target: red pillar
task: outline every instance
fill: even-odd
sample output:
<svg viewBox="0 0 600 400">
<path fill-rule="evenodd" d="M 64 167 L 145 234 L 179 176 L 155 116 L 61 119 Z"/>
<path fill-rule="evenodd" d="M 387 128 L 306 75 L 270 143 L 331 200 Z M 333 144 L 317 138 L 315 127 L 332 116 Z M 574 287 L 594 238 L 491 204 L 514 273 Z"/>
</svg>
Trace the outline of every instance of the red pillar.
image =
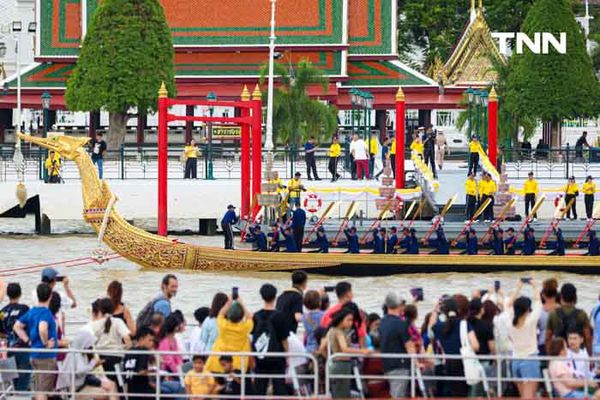
<svg viewBox="0 0 600 400">
<path fill-rule="evenodd" d="M 168 140 L 168 120 L 167 116 L 168 110 L 168 92 L 163 81 L 158 94 L 158 234 L 166 237 L 168 229 L 167 222 L 168 213 L 167 204 L 168 199 L 167 190 L 168 168 L 167 164 L 168 160 L 167 156 Z"/>
<path fill-rule="evenodd" d="M 405 96 L 400 86 L 396 95 L 396 103 L 395 107 L 396 115 L 396 132 L 395 141 L 396 145 L 395 168 L 395 185 L 396 189 L 403 189 L 405 185 L 405 142 Z"/>
<path fill-rule="evenodd" d="M 262 150 L 262 95 L 259 87 L 257 84 L 252 94 L 252 165 L 252 200 L 256 201 L 256 195 L 261 193 Z"/>
<path fill-rule="evenodd" d="M 250 125 L 245 123 L 241 125 L 241 208 L 241 216 L 244 217 L 248 216 L 250 212 L 250 206 L 251 202 L 250 195 L 250 190 L 251 180 L 250 176 L 251 172 L 250 157 Z M 245 84 L 241 96 L 242 101 L 250 105 L 250 94 Z M 241 117 L 250 117 L 250 108 L 240 108 Z"/>
<path fill-rule="evenodd" d="M 488 157 L 496 169 L 498 168 L 497 164 L 498 152 L 498 99 L 497 94 L 494 87 L 489 94 L 488 111 Z"/>
</svg>

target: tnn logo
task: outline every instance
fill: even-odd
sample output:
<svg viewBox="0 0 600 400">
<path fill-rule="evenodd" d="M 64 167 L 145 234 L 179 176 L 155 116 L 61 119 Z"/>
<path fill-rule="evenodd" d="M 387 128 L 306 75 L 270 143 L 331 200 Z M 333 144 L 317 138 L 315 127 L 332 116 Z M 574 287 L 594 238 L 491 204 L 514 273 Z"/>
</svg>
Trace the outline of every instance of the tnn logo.
<svg viewBox="0 0 600 400">
<path fill-rule="evenodd" d="M 560 33 L 558 40 L 552 33 L 544 32 L 534 34 L 533 41 L 526 33 L 520 32 L 494 32 L 491 36 L 498 40 L 500 53 L 506 56 L 509 56 L 508 40 L 515 39 L 515 53 L 522 54 L 525 45 L 533 54 L 548 54 L 551 45 L 559 54 L 566 54 L 567 50 L 567 37 L 565 32 Z"/>
</svg>

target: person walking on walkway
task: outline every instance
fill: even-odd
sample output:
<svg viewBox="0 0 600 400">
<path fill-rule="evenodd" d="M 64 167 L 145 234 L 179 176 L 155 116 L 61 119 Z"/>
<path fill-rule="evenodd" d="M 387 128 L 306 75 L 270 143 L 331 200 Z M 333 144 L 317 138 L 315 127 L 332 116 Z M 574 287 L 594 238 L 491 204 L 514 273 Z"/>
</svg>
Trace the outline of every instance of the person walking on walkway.
<svg viewBox="0 0 600 400">
<path fill-rule="evenodd" d="M 539 186 L 537 181 L 534 177 L 534 173 L 529 171 L 528 175 L 528 179 L 524 183 L 524 187 L 523 187 L 525 198 L 525 216 L 528 216 L 530 211 L 535 205 L 537 196 L 539 192 Z M 537 212 L 534 215 L 534 220 L 537 220 Z"/>
<path fill-rule="evenodd" d="M 90 144 L 91 146 L 91 157 L 94 164 L 97 165 L 98 173 L 100 179 L 103 179 L 103 160 L 104 154 L 107 149 L 107 145 L 105 141 L 101 132 L 98 132 L 95 139 L 92 140 Z"/>
<path fill-rule="evenodd" d="M 584 200 L 586 212 L 586 216 L 588 220 L 594 219 L 593 212 L 595 195 L 596 189 L 596 185 L 594 181 L 592 175 L 587 176 L 586 180 L 583 185 Z"/>
<path fill-rule="evenodd" d="M 423 144 L 424 148 L 424 161 L 426 165 L 429 165 L 434 176 L 437 177 L 435 157 L 436 138 L 436 134 L 434 130 L 430 127 L 426 130 L 424 142 Z"/>
<path fill-rule="evenodd" d="M 465 184 L 466 200 L 466 221 L 468 221 L 472 218 L 475 213 L 476 209 L 478 193 L 477 182 L 474 174 L 470 174 Z"/>
<path fill-rule="evenodd" d="M 183 156 L 185 159 L 185 166 L 184 179 L 197 179 L 197 159 L 199 151 L 195 141 L 193 139 L 185 146 Z"/>
<path fill-rule="evenodd" d="M 563 189 L 565 193 L 565 204 L 568 205 L 571 200 L 573 200 L 573 204 L 567 211 L 566 217 L 570 219 L 577 220 L 576 200 L 579 195 L 579 188 L 574 176 L 571 176 L 566 184 Z"/>
<path fill-rule="evenodd" d="M 367 145 L 362 137 L 358 137 L 358 139 L 351 144 L 351 151 L 356 164 L 357 178 L 358 180 L 362 180 L 364 178 L 369 179 L 369 157 Z"/>
<path fill-rule="evenodd" d="M 388 139 L 390 143 L 389 148 L 389 158 L 390 160 L 393 177 L 395 178 L 396 172 L 396 167 L 395 163 L 397 150 L 396 147 L 396 141 L 394 136 L 390 136 L 390 138 Z"/>
<path fill-rule="evenodd" d="M 478 138 L 474 135 L 471 140 L 469 144 L 469 152 L 468 173 L 469 176 L 472 172 L 476 176 L 477 172 L 479 161 L 479 150 L 481 149 L 481 145 Z"/>
<path fill-rule="evenodd" d="M 332 140 L 332 144 L 330 146 L 328 154 L 329 160 L 328 169 L 332 176 L 331 182 L 334 182 L 340 178 L 340 176 L 337 172 L 338 161 L 341 155 L 341 147 L 337 136 L 333 136 Z"/>
<path fill-rule="evenodd" d="M 583 147 L 586 146 L 589 148 L 591 147 L 588 142 L 587 139 L 587 131 L 582 132 L 582 136 L 577 139 L 575 146 L 575 152 L 576 162 L 582 162 L 583 160 Z"/>
<path fill-rule="evenodd" d="M 234 250 L 233 243 L 233 225 L 237 223 L 238 217 L 235 212 L 235 206 L 231 205 L 227 205 L 227 211 L 224 216 L 221 222 L 221 227 L 223 231 L 225 240 L 224 249 Z"/>
<path fill-rule="evenodd" d="M 305 154 L 305 159 L 307 172 L 308 180 L 311 181 L 313 180 L 312 176 L 314 176 L 314 179 L 318 181 L 321 180 L 318 176 L 316 164 L 315 153 L 317 149 L 315 142 L 315 138 L 311 136 L 304 146 Z"/>
</svg>

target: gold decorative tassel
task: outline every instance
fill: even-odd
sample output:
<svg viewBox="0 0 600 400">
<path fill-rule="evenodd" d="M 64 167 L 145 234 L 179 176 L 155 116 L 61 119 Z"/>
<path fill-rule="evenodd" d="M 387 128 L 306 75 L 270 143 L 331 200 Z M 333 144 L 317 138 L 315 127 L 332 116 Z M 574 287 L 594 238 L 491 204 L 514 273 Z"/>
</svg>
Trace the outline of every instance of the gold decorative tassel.
<svg viewBox="0 0 600 400">
<path fill-rule="evenodd" d="M 24 207 L 27 201 L 27 189 L 23 182 L 19 182 L 17 185 L 16 190 L 16 197 L 19 203 L 19 205 L 22 209 Z"/>
</svg>

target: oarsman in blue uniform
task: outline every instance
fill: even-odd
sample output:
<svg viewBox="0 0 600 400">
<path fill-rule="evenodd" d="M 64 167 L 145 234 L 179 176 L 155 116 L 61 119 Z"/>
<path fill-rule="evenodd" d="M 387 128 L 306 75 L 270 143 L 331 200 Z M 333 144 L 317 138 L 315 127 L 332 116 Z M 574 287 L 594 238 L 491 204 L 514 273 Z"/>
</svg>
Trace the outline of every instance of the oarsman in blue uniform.
<svg viewBox="0 0 600 400">
<path fill-rule="evenodd" d="M 272 226 L 271 224 L 272 230 L 268 235 L 270 242 L 270 251 L 275 252 L 279 252 L 280 250 L 280 233 L 279 228 L 277 224 L 273 224 Z"/>
<path fill-rule="evenodd" d="M 316 239 L 311 243 L 318 245 L 318 249 L 309 252 L 314 253 L 329 253 L 329 241 L 326 235 L 324 227 L 320 226 L 317 230 L 317 235 Z"/>
<path fill-rule="evenodd" d="M 280 230 L 283 235 L 285 239 L 284 238 L 286 248 L 286 252 L 299 252 L 297 247 L 292 228 L 288 226 L 289 227 L 281 228 Z"/>
<path fill-rule="evenodd" d="M 446 255 L 450 253 L 450 245 L 446 237 L 443 229 L 441 225 L 439 225 L 436 230 L 436 239 L 429 239 L 429 246 L 435 248 L 430 254 L 437 254 Z"/>
<path fill-rule="evenodd" d="M 527 256 L 535 254 L 536 249 L 537 245 L 536 246 L 535 232 L 533 228 L 527 227 L 524 232 L 524 235 L 522 255 L 526 255 Z"/>
<path fill-rule="evenodd" d="M 231 204 L 227 206 L 227 211 L 224 216 L 221 222 L 221 227 L 224 233 L 225 240 L 224 247 L 225 249 L 234 250 L 233 243 L 233 226 L 238 222 L 238 217 L 235 212 L 235 207 Z"/>
<path fill-rule="evenodd" d="M 406 249 L 402 254 L 419 254 L 419 244 L 418 240 L 416 236 L 416 230 L 413 228 L 409 229 L 404 227 L 403 233 L 405 236 L 400 243 L 400 247 Z"/>
<path fill-rule="evenodd" d="M 373 254 L 386 254 L 386 247 L 387 241 L 386 234 L 386 230 L 387 229 L 383 228 L 378 229 L 374 229 L 372 234 L 373 236 L 372 244 L 373 246 Z"/>
<path fill-rule="evenodd" d="M 250 228 L 250 233 L 245 239 L 246 242 L 253 243 L 255 244 L 253 251 L 262 251 L 260 252 L 268 251 L 267 239 L 266 235 L 262 232 L 261 228 L 262 227 L 258 224 Z"/>
<path fill-rule="evenodd" d="M 295 240 L 296 244 L 297 251 L 300 252 L 302 251 L 303 240 L 304 236 L 304 230 L 306 222 L 306 214 L 304 210 L 297 204 L 292 214 L 292 225 L 291 225 L 293 232 L 293 236 Z"/>
<path fill-rule="evenodd" d="M 470 228 L 467 232 L 466 237 L 464 241 L 457 244 L 457 247 L 464 249 L 460 254 L 474 255 L 478 255 L 478 240 L 476 232 L 474 228 Z"/>
<path fill-rule="evenodd" d="M 387 249 L 386 249 L 388 254 L 393 254 L 397 253 L 398 238 L 397 235 L 397 228 L 395 227 L 391 227 L 390 230 L 390 234 L 388 235 L 387 242 Z"/>
<path fill-rule="evenodd" d="M 360 253 L 359 242 L 359 240 L 356 227 L 351 227 L 350 229 L 346 229 L 345 228 L 344 233 L 347 239 L 347 249 L 346 253 L 356 254 Z"/>
<path fill-rule="evenodd" d="M 584 255 L 589 256 L 596 256 L 600 255 L 600 242 L 598 239 L 594 230 L 590 230 L 587 235 L 589 237 L 589 241 L 587 242 L 588 252 Z M 586 245 L 586 242 L 582 244 Z"/>
<path fill-rule="evenodd" d="M 489 254 L 498 255 L 504 255 L 505 253 L 504 231 L 500 228 L 496 228 L 492 230 L 492 236 L 486 244 L 490 246 L 493 251 Z"/>
<path fill-rule="evenodd" d="M 504 241 L 504 254 L 507 255 L 515 255 L 515 252 L 517 248 L 517 242 L 513 243 L 514 235 L 515 233 L 514 228 L 510 227 L 506 230 L 507 236 L 503 241 Z"/>
<path fill-rule="evenodd" d="M 556 238 L 555 242 L 549 243 L 548 242 L 549 248 L 554 248 L 554 250 L 550 253 L 548 255 L 564 256 L 566 252 L 566 245 L 564 237 L 561 228 L 555 226 L 553 230 Z"/>
</svg>

